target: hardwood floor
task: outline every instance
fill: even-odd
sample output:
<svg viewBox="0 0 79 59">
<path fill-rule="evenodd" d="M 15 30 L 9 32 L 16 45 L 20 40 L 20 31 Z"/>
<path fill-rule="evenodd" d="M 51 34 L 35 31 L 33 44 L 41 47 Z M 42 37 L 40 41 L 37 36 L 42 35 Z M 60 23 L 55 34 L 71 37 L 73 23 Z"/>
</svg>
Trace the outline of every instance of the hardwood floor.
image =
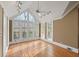
<svg viewBox="0 0 79 59">
<path fill-rule="evenodd" d="M 35 40 L 37 41 L 25 42 L 24 42 L 16 44 L 10 45 L 7 53 L 7 57 L 74 57 L 78 56 L 76 53 L 72 52 L 57 46 L 43 41 L 41 40 Z"/>
</svg>

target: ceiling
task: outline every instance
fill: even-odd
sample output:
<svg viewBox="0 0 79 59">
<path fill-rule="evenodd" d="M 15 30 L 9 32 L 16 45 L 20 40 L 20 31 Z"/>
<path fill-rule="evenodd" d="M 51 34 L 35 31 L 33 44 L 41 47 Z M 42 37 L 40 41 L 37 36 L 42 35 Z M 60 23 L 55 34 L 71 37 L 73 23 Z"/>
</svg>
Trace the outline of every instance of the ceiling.
<svg viewBox="0 0 79 59">
<path fill-rule="evenodd" d="M 52 11 L 51 14 L 48 15 L 42 18 L 39 18 L 39 17 L 36 12 L 36 11 L 38 7 L 38 2 L 36 1 L 22 1 L 23 5 L 22 3 L 21 9 L 22 7 L 21 12 L 24 12 L 22 11 L 27 10 L 31 13 L 36 17 L 36 19 L 44 20 L 45 18 L 45 21 L 48 21 L 48 19 L 53 20 L 54 18 L 58 18 L 62 16 L 66 9 L 69 4 L 69 1 L 40 1 L 39 4 L 39 8 L 43 11 Z M 4 9 L 5 14 L 9 17 L 12 17 L 18 14 L 17 7 L 17 2 L 15 1 L 6 1 L 2 2 L 4 1 L 0 1 L 0 3 Z"/>
</svg>

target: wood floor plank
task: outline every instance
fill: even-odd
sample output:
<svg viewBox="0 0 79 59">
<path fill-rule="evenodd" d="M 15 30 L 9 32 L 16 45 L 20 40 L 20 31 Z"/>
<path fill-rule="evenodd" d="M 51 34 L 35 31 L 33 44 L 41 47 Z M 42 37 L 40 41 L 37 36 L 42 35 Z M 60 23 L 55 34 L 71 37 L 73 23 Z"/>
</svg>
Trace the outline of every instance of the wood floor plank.
<svg viewBox="0 0 79 59">
<path fill-rule="evenodd" d="M 19 43 L 11 45 L 10 45 L 7 53 L 7 57 L 74 57 L 78 56 L 78 54 L 70 51 L 57 46 L 52 44 L 50 44 L 41 40 L 35 40 L 37 41 L 25 42 Z"/>
</svg>

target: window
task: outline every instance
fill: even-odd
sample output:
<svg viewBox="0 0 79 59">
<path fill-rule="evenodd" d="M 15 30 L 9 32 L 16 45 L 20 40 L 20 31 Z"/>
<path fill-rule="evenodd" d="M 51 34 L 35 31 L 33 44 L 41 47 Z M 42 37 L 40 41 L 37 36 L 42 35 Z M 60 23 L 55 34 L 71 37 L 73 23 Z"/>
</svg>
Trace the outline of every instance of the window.
<svg viewBox="0 0 79 59">
<path fill-rule="evenodd" d="M 32 38 L 37 36 L 34 35 L 36 35 L 36 31 L 40 31 L 37 29 L 38 25 L 34 25 L 37 23 L 35 17 L 30 13 L 26 11 L 27 12 L 24 12 L 14 18 L 13 23 L 13 29 L 14 33 L 13 31 L 14 35 L 14 38 L 12 39 L 16 39 L 14 40 L 19 39 L 24 40 L 25 38 L 25 40 L 30 38 L 34 39 Z M 19 31 L 20 32 L 15 32 L 15 31 Z M 38 36 L 39 36 L 39 35 L 38 34 Z"/>
<path fill-rule="evenodd" d="M 47 37 L 50 38 L 51 38 L 52 30 L 52 25 L 53 24 L 49 23 L 47 25 Z"/>
</svg>

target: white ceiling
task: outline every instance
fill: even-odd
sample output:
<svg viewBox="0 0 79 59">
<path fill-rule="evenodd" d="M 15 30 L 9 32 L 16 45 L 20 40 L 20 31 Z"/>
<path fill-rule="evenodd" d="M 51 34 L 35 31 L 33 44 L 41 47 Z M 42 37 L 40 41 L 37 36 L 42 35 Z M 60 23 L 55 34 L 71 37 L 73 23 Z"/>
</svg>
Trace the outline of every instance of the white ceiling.
<svg viewBox="0 0 79 59">
<path fill-rule="evenodd" d="M 69 1 L 40 1 L 39 4 L 40 7 L 39 8 L 43 11 L 52 11 L 52 13 L 42 18 L 40 18 L 38 19 L 44 20 L 42 19 L 47 19 L 44 21 L 48 21 L 48 19 L 53 20 L 54 18 L 58 18 L 63 15 L 64 12 L 66 8 L 69 3 Z M 0 2 L 0 3 L 4 9 L 5 14 L 9 17 L 16 16 L 14 15 L 18 14 L 17 9 L 17 5 L 16 1 L 3 1 L 5 2 L 1 1 Z M 22 10 L 20 11 L 28 10 L 28 8 L 30 12 L 37 18 L 39 17 L 38 16 L 36 12 L 36 11 L 38 7 L 37 3 L 39 2 L 33 1 L 22 1 L 22 3 L 23 3 L 21 7 L 22 7 Z"/>
</svg>

